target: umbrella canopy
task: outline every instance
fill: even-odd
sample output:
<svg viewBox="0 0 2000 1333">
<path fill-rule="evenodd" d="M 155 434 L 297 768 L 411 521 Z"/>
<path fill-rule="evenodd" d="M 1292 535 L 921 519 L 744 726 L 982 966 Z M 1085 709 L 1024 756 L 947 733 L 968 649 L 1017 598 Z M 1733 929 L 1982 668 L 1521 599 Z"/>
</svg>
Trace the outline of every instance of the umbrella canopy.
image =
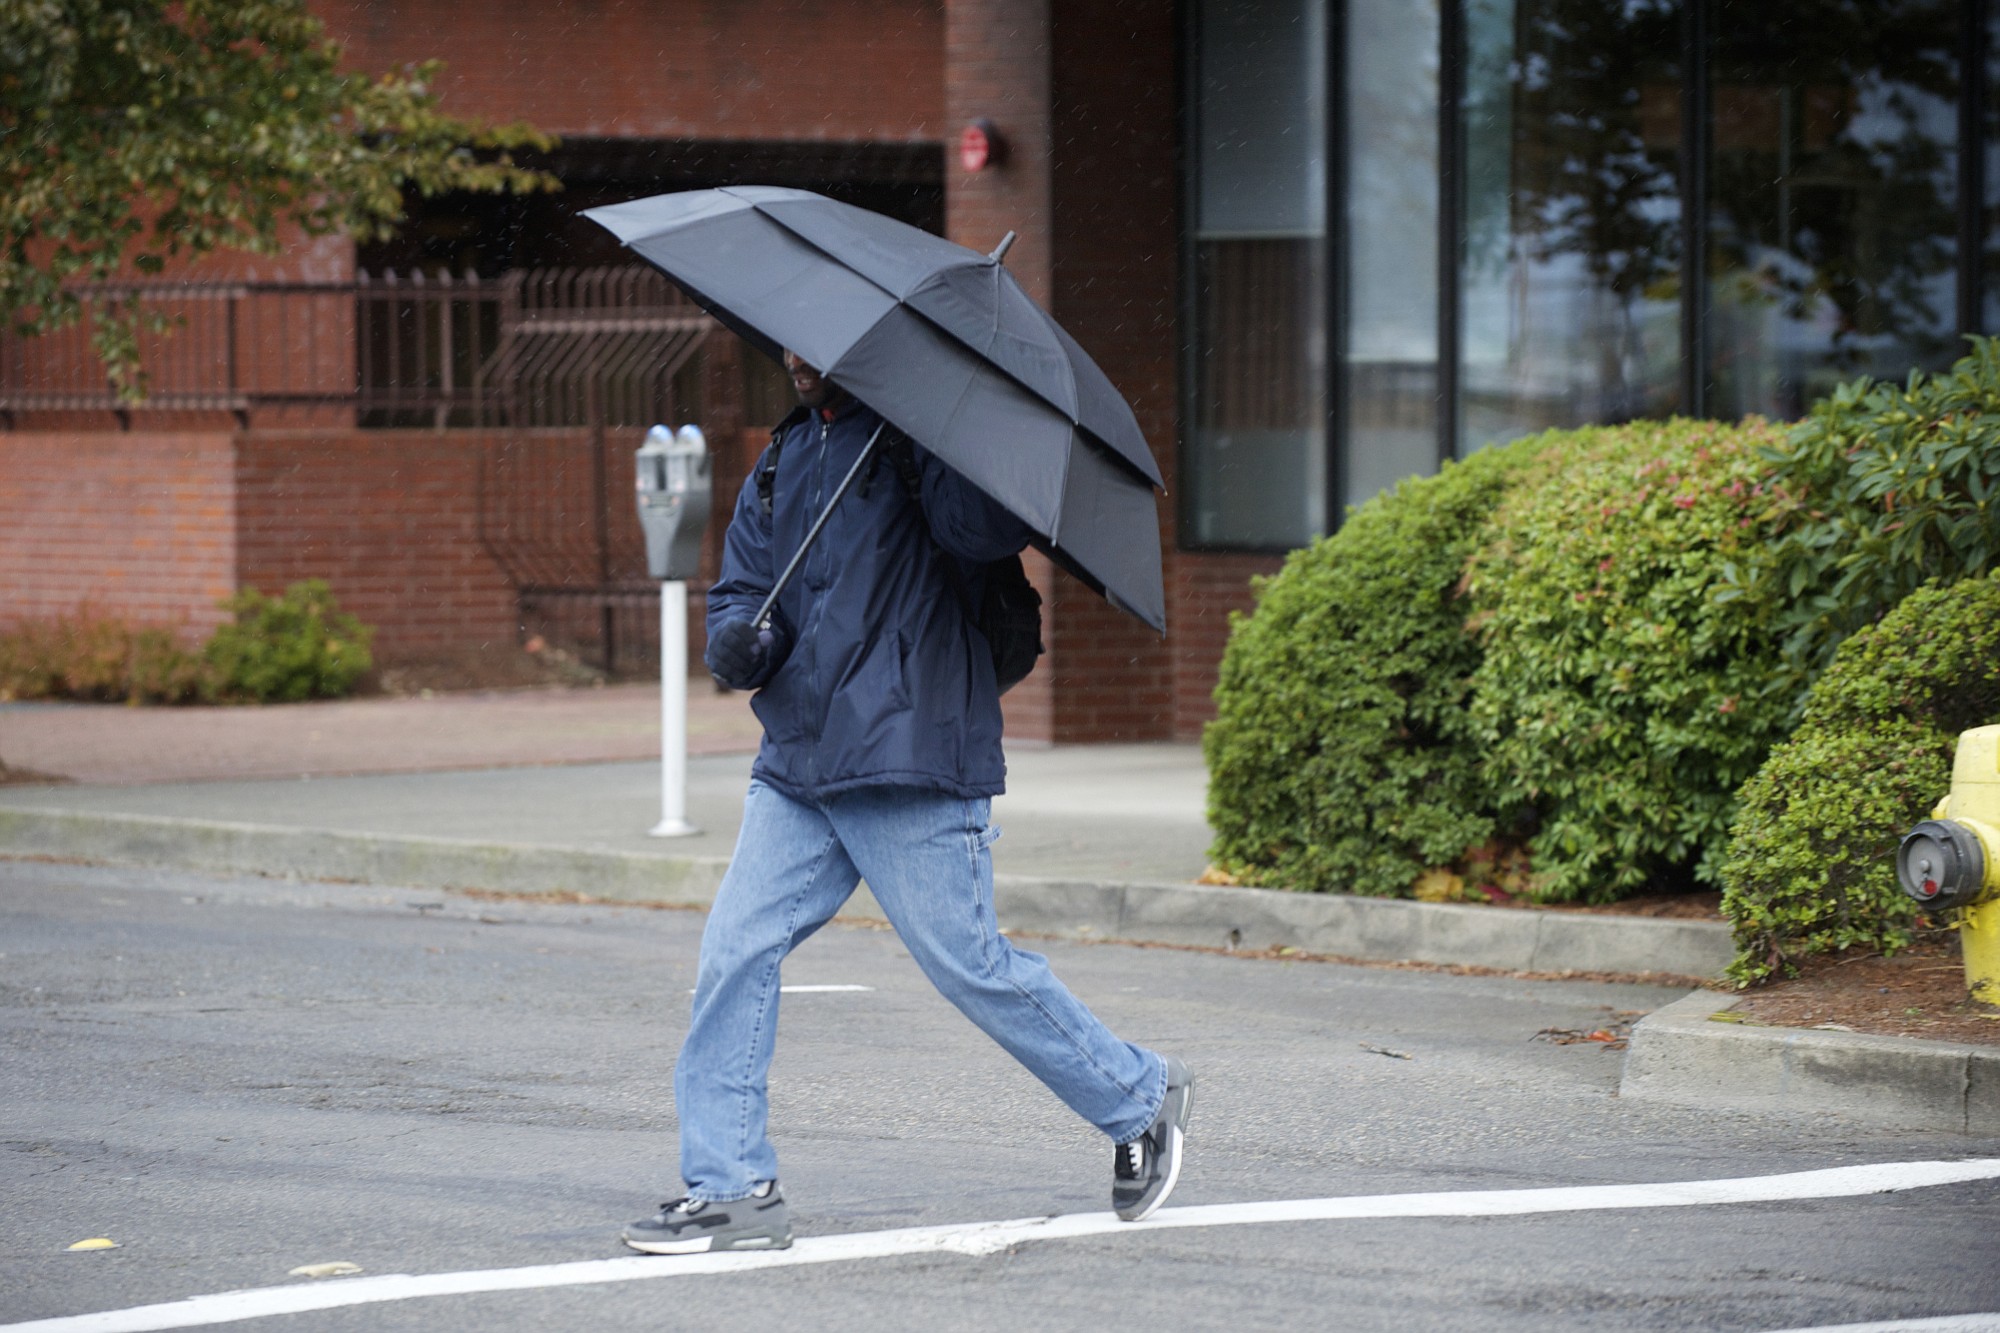
<svg viewBox="0 0 2000 1333">
<path fill-rule="evenodd" d="M 881 215 L 798 189 L 733 187 L 656 196 L 586 212 L 723 322 L 774 357 L 787 347 L 971 480 L 1039 533 L 1038 546 L 1116 605 L 1163 632 L 1164 608 L 1155 488 L 1161 475 L 1128 404 L 1079 345 L 1027 297 L 999 261 Z"/>
</svg>

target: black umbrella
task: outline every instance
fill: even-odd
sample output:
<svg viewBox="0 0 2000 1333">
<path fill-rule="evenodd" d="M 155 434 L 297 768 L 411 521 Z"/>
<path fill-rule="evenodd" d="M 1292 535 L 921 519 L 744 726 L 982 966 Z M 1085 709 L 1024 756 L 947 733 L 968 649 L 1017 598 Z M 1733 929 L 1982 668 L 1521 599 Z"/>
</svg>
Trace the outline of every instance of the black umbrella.
<svg viewBox="0 0 2000 1333">
<path fill-rule="evenodd" d="M 972 481 L 1036 530 L 1039 546 L 1066 569 L 1156 630 L 1165 630 L 1155 489 L 1161 476 L 1128 404 L 1076 342 L 1022 292 L 995 255 L 980 254 L 895 220 L 805 191 L 772 187 L 735 187 L 656 196 L 586 211 L 724 323 L 774 357 L 787 347 Z"/>
</svg>

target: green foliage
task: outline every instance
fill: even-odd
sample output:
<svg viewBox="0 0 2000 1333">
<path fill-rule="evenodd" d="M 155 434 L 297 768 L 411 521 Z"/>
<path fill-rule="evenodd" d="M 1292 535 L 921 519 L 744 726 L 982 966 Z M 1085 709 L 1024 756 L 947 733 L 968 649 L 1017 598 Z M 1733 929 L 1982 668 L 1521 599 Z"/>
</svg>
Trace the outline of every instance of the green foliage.
<svg viewBox="0 0 2000 1333">
<path fill-rule="evenodd" d="M 173 703 L 193 698 L 200 689 L 203 673 L 201 657 L 184 649 L 173 632 L 163 628 L 138 628 L 84 611 L 76 616 L 21 624 L 0 635 L 0 699 L 74 698 L 82 700 Z"/>
<path fill-rule="evenodd" d="M 157 273 L 171 259 L 225 249 L 276 252 L 286 222 L 315 235 L 338 230 L 364 239 L 385 235 L 401 217 L 405 191 L 553 189 L 553 178 L 514 166 L 507 149 L 550 146 L 553 140 L 523 125 L 485 127 L 443 115 L 431 88 L 442 66 L 434 62 L 375 77 L 340 70 L 340 54 L 302 0 L 190 0 L 173 5 L 96 0 L 0 0 L 0 311 L 18 333 L 38 333 L 73 323 L 83 307 L 73 279 L 109 280 L 128 262 L 142 273 Z M 137 363 L 138 310 L 100 310 L 94 337 L 109 374 L 129 398 L 144 395 Z"/>
<path fill-rule="evenodd" d="M 1436 477 L 1409 481 L 1357 508 L 1339 531 L 1292 555 L 1278 574 L 1259 583 L 1255 614 L 1235 617 L 1216 692 L 1218 716 L 1204 732 L 1216 864 L 1242 882 L 1311 890 L 1403 895 L 1425 867 L 1449 863 L 1493 833 L 1494 813 L 1479 780 L 1474 753 L 1461 743 L 1466 681 L 1480 661 L 1478 645 L 1464 633 L 1460 578 L 1480 526 L 1506 489 L 1540 454 L 1541 442 L 1529 441 L 1449 465 Z"/>
<path fill-rule="evenodd" d="M 1745 984 L 1792 971 L 1801 956 L 1858 947 L 1891 952 L 1906 945 L 1920 909 L 1897 886 L 1892 857 L 1899 838 L 1946 793 L 1957 733 L 2000 720 L 2000 577 L 1926 586 L 1844 642 L 1807 697 L 1803 723 L 1744 787 L 1723 870 L 1725 912 L 1735 927 L 1739 955 L 1730 974 Z"/>
<path fill-rule="evenodd" d="M 273 599 L 254 589 L 243 589 L 226 606 L 235 613 L 235 623 L 218 628 L 204 649 L 211 672 L 204 689 L 211 698 L 290 701 L 343 695 L 372 665 L 370 646 L 374 631 L 337 607 L 326 582 L 311 580 L 291 585 L 281 598 Z"/>
<path fill-rule="evenodd" d="M 372 665 L 370 645 L 375 631 L 339 609 L 324 581 L 294 584 L 277 600 L 246 589 L 226 603 L 236 621 L 219 628 L 200 651 L 189 651 L 171 629 L 135 626 L 85 610 L 74 616 L 21 623 L 0 634 L 0 700 L 27 699 L 177 703 L 195 700 L 290 701 L 347 694 Z"/>
<path fill-rule="evenodd" d="M 1786 604 L 1775 627 L 1783 635 L 1789 688 L 1802 691 L 1847 635 L 1873 621 L 1929 579 L 1952 580 L 1986 570 L 2000 554 L 2000 383 L 2000 343 L 1975 337 L 1971 352 L 1945 374 L 1913 373 L 1903 386 L 1861 379 L 1839 388 L 1766 455 L 1776 483 L 1809 504 L 1809 515 L 1787 533 L 1761 565 L 1737 572 L 1750 595 L 1768 598 L 1774 588 Z"/>
<path fill-rule="evenodd" d="M 1981 339 L 1950 374 L 1844 388 L 1789 433 L 1764 423 L 1646 423 L 1552 434 L 1405 487 L 1357 511 L 1340 533 L 1293 557 L 1233 629 L 1207 745 L 1217 865 L 1245 882 L 1390 894 L 1457 887 L 1447 868 L 1506 858 L 1509 828 L 1532 828 L 1530 896 L 1545 901 L 1606 901 L 1646 889 L 1722 883 L 1743 951 L 1738 978 L 1761 978 L 1799 953 L 1856 946 L 1897 947 L 1915 919 L 1882 856 L 1942 792 L 1956 733 L 2000 716 L 2000 594 L 1979 575 L 2000 558 L 2000 343 Z"/>
<path fill-rule="evenodd" d="M 1484 750 L 1488 802 L 1535 811 L 1533 896 L 1544 901 L 1607 901 L 1647 888 L 1715 881 L 1737 790 L 1782 735 L 1794 700 L 1771 682 L 1777 655 L 1769 635 L 1783 601 L 1764 583 L 1719 598 L 1730 567 L 1753 563 L 1792 514 L 1792 501 L 1765 485 L 1758 447 L 1775 441 L 1775 430 L 1754 419 L 1734 427 L 1705 422 L 1645 422 L 1560 437 L 1568 463 L 1549 485 L 1518 488 L 1496 512 L 1468 574 L 1484 656 L 1471 682 L 1471 726 Z"/>
</svg>

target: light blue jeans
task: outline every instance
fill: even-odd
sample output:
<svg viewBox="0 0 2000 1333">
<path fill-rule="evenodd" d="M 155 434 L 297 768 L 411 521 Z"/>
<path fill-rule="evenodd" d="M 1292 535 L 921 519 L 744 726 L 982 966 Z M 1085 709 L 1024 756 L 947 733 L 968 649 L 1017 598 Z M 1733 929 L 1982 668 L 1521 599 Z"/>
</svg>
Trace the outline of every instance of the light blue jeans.
<svg viewBox="0 0 2000 1333">
<path fill-rule="evenodd" d="M 989 803 L 911 788 L 870 788 L 807 805 L 754 780 L 747 794 L 738 845 L 704 929 L 691 1023 L 675 1070 L 675 1094 L 681 1130 L 681 1173 L 693 1199 L 723 1202 L 744 1198 L 758 1182 L 777 1179 L 777 1159 L 767 1134 L 767 1075 L 776 1040 L 781 963 L 790 952 L 829 920 L 864 877 L 911 955 L 938 990 L 1082 1117 L 1117 1142 L 1128 1142 L 1149 1127 L 1165 1096 L 1166 1070 L 1158 1054 L 1118 1039 L 1055 978 L 1043 957 L 1014 947 L 998 930 L 992 904 Z"/>
</svg>

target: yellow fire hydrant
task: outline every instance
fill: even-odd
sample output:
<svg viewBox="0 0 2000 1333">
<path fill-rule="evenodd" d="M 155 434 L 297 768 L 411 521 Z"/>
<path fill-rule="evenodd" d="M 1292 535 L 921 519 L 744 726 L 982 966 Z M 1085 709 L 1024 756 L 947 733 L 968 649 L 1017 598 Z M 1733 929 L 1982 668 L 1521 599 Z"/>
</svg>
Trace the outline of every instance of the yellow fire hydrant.
<svg viewBox="0 0 2000 1333">
<path fill-rule="evenodd" d="M 1898 878 L 1906 893 L 1922 905 L 1959 909 L 1958 927 L 1968 988 L 1973 1001 L 2000 1009 L 2000 726 L 1987 726 L 1962 732 L 1956 748 L 1951 791 L 1931 810 L 1931 818 L 1913 828 L 1902 840 L 1897 853 Z"/>
</svg>

